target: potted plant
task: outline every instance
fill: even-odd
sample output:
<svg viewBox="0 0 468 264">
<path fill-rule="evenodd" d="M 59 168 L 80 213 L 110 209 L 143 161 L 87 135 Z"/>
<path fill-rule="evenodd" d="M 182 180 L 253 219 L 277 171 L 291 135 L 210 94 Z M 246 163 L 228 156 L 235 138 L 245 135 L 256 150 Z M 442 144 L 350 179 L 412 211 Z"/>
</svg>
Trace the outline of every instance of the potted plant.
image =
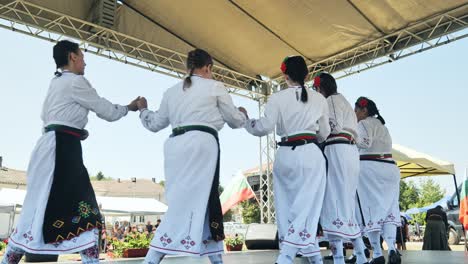
<svg viewBox="0 0 468 264">
<path fill-rule="evenodd" d="M 116 257 L 132 258 L 135 257 L 144 257 L 148 251 L 150 242 L 151 242 L 152 236 L 147 236 L 146 234 L 138 233 L 131 233 L 125 237 L 124 241 L 120 241 L 116 239 L 112 240 L 111 245 L 112 250 L 111 254 L 108 254 L 109 256 Z"/>
<path fill-rule="evenodd" d="M 3 252 L 6 250 L 7 244 L 5 241 L 0 241 L 0 255 L 3 255 Z"/>
<path fill-rule="evenodd" d="M 242 251 L 244 241 L 243 237 L 237 234 L 233 237 L 229 237 L 231 236 L 226 237 L 224 241 L 226 245 L 227 250 L 230 251 Z"/>
</svg>

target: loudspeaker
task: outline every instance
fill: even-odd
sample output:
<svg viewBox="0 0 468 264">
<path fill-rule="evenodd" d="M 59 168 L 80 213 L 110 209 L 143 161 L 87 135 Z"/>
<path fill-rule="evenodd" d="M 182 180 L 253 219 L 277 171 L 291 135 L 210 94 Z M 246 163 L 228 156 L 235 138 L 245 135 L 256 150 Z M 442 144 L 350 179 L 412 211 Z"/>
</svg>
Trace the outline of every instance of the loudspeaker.
<svg viewBox="0 0 468 264">
<path fill-rule="evenodd" d="M 279 249 L 279 243 L 278 239 L 277 226 L 274 224 L 250 224 L 247 229 L 245 239 L 245 243 L 246 247 L 250 250 L 261 249 Z"/>
</svg>

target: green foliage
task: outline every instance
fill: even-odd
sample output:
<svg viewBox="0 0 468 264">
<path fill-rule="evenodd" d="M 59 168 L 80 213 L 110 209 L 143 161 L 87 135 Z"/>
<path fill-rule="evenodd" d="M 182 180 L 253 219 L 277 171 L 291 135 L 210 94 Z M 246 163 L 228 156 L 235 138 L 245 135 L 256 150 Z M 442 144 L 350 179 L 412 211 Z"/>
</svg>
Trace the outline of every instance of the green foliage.
<svg viewBox="0 0 468 264">
<path fill-rule="evenodd" d="M 411 208 L 411 205 L 415 204 L 418 200 L 420 195 L 419 190 L 412 181 L 408 182 L 402 180 L 401 182 L 400 180 L 400 193 L 399 202 L 401 210 L 401 211 L 405 211 Z"/>
<path fill-rule="evenodd" d="M 243 236 L 237 235 L 237 233 L 234 237 L 230 236 L 227 236 L 224 240 L 225 244 L 228 246 L 233 246 L 240 245 L 244 243 L 244 239 Z"/>
<path fill-rule="evenodd" d="M 148 236 L 146 234 L 142 233 L 129 233 L 124 239 L 124 241 L 121 241 L 114 238 L 110 243 L 111 243 L 113 250 L 112 249 L 113 257 L 122 257 L 124 249 L 140 249 L 149 248 L 150 243 L 153 237 L 153 234 L 152 234 Z"/>
<path fill-rule="evenodd" d="M 5 250 L 7 246 L 7 244 L 5 242 L 1 241 L 0 242 L 0 252 Z"/>
<path fill-rule="evenodd" d="M 260 223 L 260 209 L 258 203 L 255 199 L 252 199 L 241 202 L 242 214 L 243 221 L 245 224 L 256 223 Z"/>
<path fill-rule="evenodd" d="M 410 208 L 417 208 L 426 206 L 438 201 L 444 197 L 444 192 L 439 184 L 435 183 L 432 179 L 427 179 L 421 181 L 419 189 L 413 182 L 406 183 L 403 181 L 401 181 L 400 188 L 400 202 L 401 210 L 405 211 Z M 425 224 L 426 213 L 421 213 L 419 214 L 412 215 L 413 221 L 417 222 L 421 224 Z"/>
<path fill-rule="evenodd" d="M 110 177 L 105 177 L 105 176 L 100 170 L 95 176 L 91 176 L 90 179 L 92 181 L 109 181 L 113 179 Z"/>
<path fill-rule="evenodd" d="M 165 187 L 165 182 L 166 181 L 162 180 L 161 181 L 160 180 L 158 184 L 162 186 L 163 187 Z"/>
</svg>

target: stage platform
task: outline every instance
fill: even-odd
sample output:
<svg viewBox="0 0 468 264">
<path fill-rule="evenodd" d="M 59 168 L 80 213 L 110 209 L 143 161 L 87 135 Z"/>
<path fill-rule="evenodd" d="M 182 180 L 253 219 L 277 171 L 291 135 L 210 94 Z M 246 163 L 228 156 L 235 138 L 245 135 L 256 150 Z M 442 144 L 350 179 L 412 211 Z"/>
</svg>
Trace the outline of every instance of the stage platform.
<svg viewBox="0 0 468 264">
<path fill-rule="evenodd" d="M 422 251 L 413 250 L 409 251 L 402 251 L 402 264 L 461 264 L 468 263 L 468 255 L 462 251 Z M 248 251 L 228 253 L 223 256 L 224 264 L 273 264 L 278 254 L 277 250 L 268 250 L 264 251 Z M 171 256 L 164 259 L 160 264 L 209 264 L 208 258 L 180 257 Z M 100 263 L 129 264 L 137 264 L 142 263 L 143 258 L 136 258 L 134 259 L 121 259 L 109 261 L 101 260 Z M 308 263 L 300 258 L 296 258 L 295 264 L 304 263 Z M 62 263 L 76 264 L 81 262 L 59 262 Z M 328 255 L 328 251 L 322 250 L 322 255 Z M 323 264 L 331 264 L 334 262 L 326 260 Z M 348 255 L 352 252 L 348 251 Z M 387 254 L 385 251 L 385 257 Z"/>
<path fill-rule="evenodd" d="M 457 264 L 468 263 L 468 256 L 464 252 L 448 251 L 403 251 L 402 264 L 414 264 L 418 263 L 431 264 Z M 224 257 L 224 264 L 274 264 L 278 253 L 278 251 L 247 251 L 243 252 L 226 254 Z M 205 264 L 209 263 L 208 258 L 199 258 L 201 259 L 177 257 L 178 258 L 168 258 L 161 262 L 161 264 Z M 308 263 L 300 258 L 296 258 L 295 263 Z M 328 264 L 328 263 L 332 264 L 334 261 L 324 261 L 324 263 Z M 325 254 L 324 250 L 321 254 Z"/>
</svg>

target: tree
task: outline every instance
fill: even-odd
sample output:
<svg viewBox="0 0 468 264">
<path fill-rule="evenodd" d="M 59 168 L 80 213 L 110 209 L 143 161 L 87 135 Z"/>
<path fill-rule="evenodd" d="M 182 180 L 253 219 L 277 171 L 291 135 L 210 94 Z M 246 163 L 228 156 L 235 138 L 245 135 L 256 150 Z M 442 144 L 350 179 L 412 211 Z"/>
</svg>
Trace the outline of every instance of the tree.
<svg viewBox="0 0 468 264">
<path fill-rule="evenodd" d="M 254 223 L 260 223 L 260 210 L 258 202 L 254 199 L 252 199 L 241 202 L 243 223 L 247 224 Z"/>
<path fill-rule="evenodd" d="M 103 180 L 105 177 L 104 175 L 100 170 L 96 176 L 96 179 L 99 181 Z"/>
<path fill-rule="evenodd" d="M 421 193 L 420 200 L 424 207 L 425 206 L 431 204 L 438 201 L 444 197 L 444 193 L 441 188 L 439 184 L 435 183 L 432 179 L 427 179 L 429 180 L 424 181 L 421 186 Z"/>
<path fill-rule="evenodd" d="M 435 183 L 432 179 L 427 179 L 429 180 L 422 181 L 421 184 L 421 188 L 420 195 L 418 201 L 415 205 L 417 207 L 423 207 L 431 204 L 438 201 L 444 197 L 444 193 L 441 188 L 439 184 Z M 414 220 L 415 220 L 419 223 L 423 223 L 424 225 L 425 221 L 426 213 L 422 213 L 414 216 Z"/>
<path fill-rule="evenodd" d="M 108 181 L 113 179 L 110 177 L 105 177 L 105 176 L 100 170 L 95 176 L 91 176 L 90 179 L 92 181 Z"/>
<path fill-rule="evenodd" d="M 162 180 L 157 183 L 163 187 L 165 187 L 165 181 L 163 180 Z"/>
<path fill-rule="evenodd" d="M 408 182 L 408 183 L 402 180 L 401 182 L 400 180 L 400 192 L 399 201 L 400 209 L 401 211 L 405 211 L 409 209 L 413 205 L 417 203 L 419 198 L 420 191 L 412 181 Z"/>
</svg>

